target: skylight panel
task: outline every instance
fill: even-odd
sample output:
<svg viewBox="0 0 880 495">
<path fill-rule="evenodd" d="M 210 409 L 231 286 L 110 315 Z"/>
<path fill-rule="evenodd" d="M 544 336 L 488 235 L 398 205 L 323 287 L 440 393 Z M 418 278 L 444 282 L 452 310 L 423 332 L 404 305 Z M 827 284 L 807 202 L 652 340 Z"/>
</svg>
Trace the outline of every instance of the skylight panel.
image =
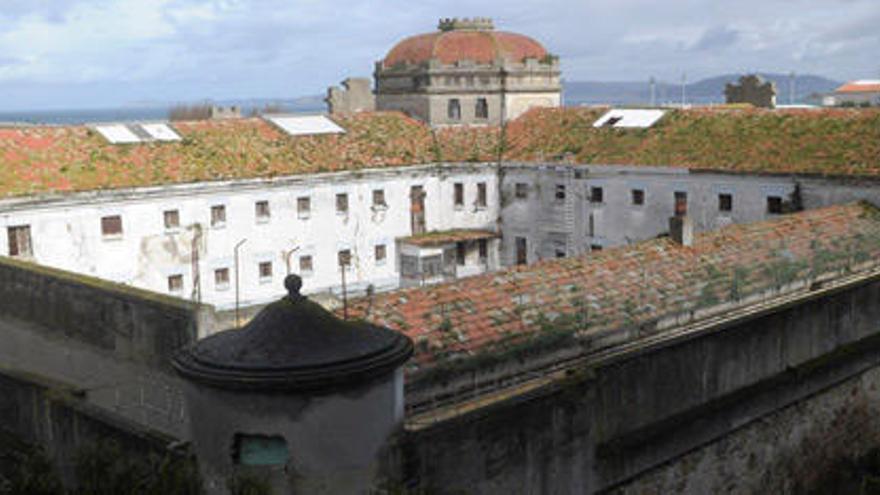
<svg viewBox="0 0 880 495">
<path fill-rule="evenodd" d="M 180 141 L 181 137 L 166 123 L 152 123 L 148 124 L 140 124 L 140 126 L 153 140 L 162 141 Z"/>
<path fill-rule="evenodd" d="M 323 115 L 305 115 L 301 116 L 293 115 L 267 115 L 263 117 L 289 135 L 294 136 L 324 134 L 338 134 L 345 133 L 345 130 L 327 117 Z"/>
<path fill-rule="evenodd" d="M 126 126 L 122 124 L 114 124 L 110 125 L 100 125 L 95 127 L 95 130 L 99 133 L 112 144 L 129 144 L 141 142 L 141 139 L 131 130 Z"/>
<path fill-rule="evenodd" d="M 650 109 L 648 110 L 642 109 L 612 109 L 594 123 L 593 127 L 599 128 L 603 127 L 624 128 L 648 128 L 652 126 L 663 117 L 666 111 Z"/>
</svg>

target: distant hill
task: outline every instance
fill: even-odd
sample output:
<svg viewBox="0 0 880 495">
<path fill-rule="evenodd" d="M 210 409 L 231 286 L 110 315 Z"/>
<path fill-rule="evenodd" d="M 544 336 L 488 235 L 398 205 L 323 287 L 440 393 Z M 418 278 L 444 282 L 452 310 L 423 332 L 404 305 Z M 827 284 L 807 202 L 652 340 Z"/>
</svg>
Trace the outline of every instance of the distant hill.
<svg viewBox="0 0 880 495">
<path fill-rule="evenodd" d="M 642 105 L 650 103 L 650 87 L 648 81 L 635 82 L 631 81 L 607 82 L 583 81 L 565 81 L 564 86 L 565 104 L 569 106 L 584 104 Z M 726 83 L 737 81 L 741 74 L 727 74 L 697 81 L 686 86 L 686 97 L 689 104 L 724 103 L 724 88 Z M 823 77 L 812 75 L 798 75 L 795 79 L 795 103 L 808 102 L 812 94 L 830 92 L 843 83 Z M 657 81 L 656 86 L 656 103 L 677 103 L 681 101 L 681 84 Z M 789 104 L 789 89 L 790 79 L 787 74 L 760 73 L 761 77 L 776 82 L 779 104 Z"/>
</svg>

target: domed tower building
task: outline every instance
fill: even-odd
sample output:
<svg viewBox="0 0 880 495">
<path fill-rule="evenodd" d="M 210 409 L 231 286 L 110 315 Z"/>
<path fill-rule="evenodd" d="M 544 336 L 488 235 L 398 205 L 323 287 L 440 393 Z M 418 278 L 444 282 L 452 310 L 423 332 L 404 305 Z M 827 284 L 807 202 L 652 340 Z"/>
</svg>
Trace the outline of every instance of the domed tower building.
<svg viewBox="0 0 880 495">
<path fill-rule="evenodd" d="M 550 54 L 538 41 L 520 34 L 496 31 L 490 19 L 442 19 L 438 31 L 414 36 L 403 40 L 392 48 L 384 59 L 376 63 L 375 72 L 377 109 L 402 111 L 433 126 L 458 125 L 497 125 L 516 117 L 533 107 L 556 107 L 560 105 L 560 73 L 558 57 Z"/>
</svg>

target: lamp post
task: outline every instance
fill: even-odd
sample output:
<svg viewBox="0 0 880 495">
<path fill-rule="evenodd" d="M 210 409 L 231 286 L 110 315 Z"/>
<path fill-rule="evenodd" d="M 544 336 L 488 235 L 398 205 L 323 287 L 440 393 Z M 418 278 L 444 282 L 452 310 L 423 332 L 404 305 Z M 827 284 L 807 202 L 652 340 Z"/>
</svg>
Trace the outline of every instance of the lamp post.
<svg viewBox="0 0 880 495">
<path fill-rule="evenodd" d="M 237 329 L 240 325 L 239 313 L 240 295 L 239 270 L 239 249 L 243 244 L 247 242 L 247 238 L 244 238 L 237 243 L 234 248 L 235 282 L 235 325 Z"/>
</svg>

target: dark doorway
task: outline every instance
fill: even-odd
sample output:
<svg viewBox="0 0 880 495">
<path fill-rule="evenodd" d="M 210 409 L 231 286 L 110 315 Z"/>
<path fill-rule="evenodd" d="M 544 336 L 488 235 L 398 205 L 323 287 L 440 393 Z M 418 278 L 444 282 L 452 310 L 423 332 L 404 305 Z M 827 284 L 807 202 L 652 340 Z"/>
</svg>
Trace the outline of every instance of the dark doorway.
<svg viewBox="0 0 880 495">
<path fill-rule="evenodd" d="M 516 265 L 523 265 L 527 264 L 527 239 L 523 237 L 516 237 L 515 241 L 516 253 Z"/>
</svg>

